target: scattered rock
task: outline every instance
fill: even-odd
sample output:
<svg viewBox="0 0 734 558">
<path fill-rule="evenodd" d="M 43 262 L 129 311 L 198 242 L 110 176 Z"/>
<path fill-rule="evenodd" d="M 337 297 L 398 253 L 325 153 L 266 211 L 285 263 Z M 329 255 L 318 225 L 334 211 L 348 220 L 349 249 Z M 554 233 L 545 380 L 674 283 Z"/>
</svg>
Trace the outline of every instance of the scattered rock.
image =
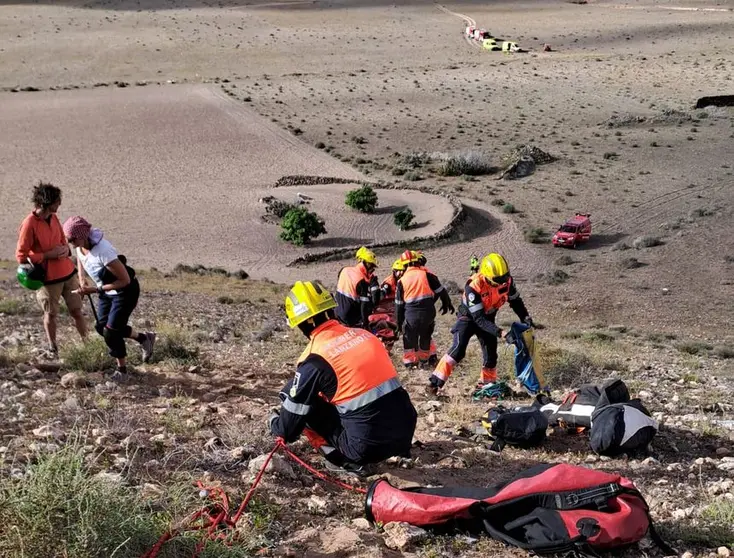
<svg viewBox="0 0 734 558">
<path fill-rule="evenodd" d="M 70 372 L 65 374 L 61 377 L 60 382 L 61 386 L 65 388 L 83 388 L 87 386 L 87 380 L 79 374 L 74 372 Z"/>
<path fill-rule="evenodd" d="M 272 458 L 267 467 L 265 472 L 273 473 L 292 479 L 296 479 L 297 477 L 291 465 L 282 456 L 275 454 Z M 247 466 L 250 473 L 257 474 L 264 464 L 267 458 L 267 454 L 263 454 L 252 459 Z"/>
<path fill-rule="evenodd" d="M 371 529 L 371 525 L 367 519 L 363 518 L 356 518 L 352 520 L 352 525 L 359 530 L 369 530 Z"/>
<path fill-rule="evenodd" d="M 720 457 L 724 457 L 732 455 L 731 454 L 731 449 L 727 447 L 720 447 L 716 449 L 716 455 Z"/>
<path fill-rule="evenodd" d="M 123 481 L 123 476 L 119 473 L 114 473 L 103 471 L 96 474 L 95 478 L 112 483 L 117 484 L 121 484 Z"/>
<path fill-rule="evenodd" d="M 234 448 L 229 451 L 229 458 L 233 461 L 242 461 L 251 457 L 255 453 L 255 449 L 253 448 L 243 446 L 239 446 Z"/>
<path fill-rule="evenodd" d="M 334 554 L 353 550 L 356 545 L 360 542 L 360 536 L 356 531 L 347 527 L 339 527 L 332 530 L 319 532 L 322 546 L 321 550 L 328 554 L 334 553 Z"/>
<path fill-rule="evenodd" d="M 48 399 L 48 395 L 44 390 L 40 389 L 39 389 L 35 391 L 34 391 L 31 396 L 33 399 L 38 401 L 42 403 L 46 401 Z"/>
<path fill-rule="evenodd" d="M 391 522 L 384 525 L 383 529 L 386 535 L 385 542 L 389 548 L 403 551 L 408 549 L 415 544 L 424 540 L 427 536 L 427 532 L 423 529 L 404 522 Z"/>
<path fill-rule="evenodd" d="M 52 425 L 44 425 L 32 431 L 33 435 L 39 438 L 51 438 L 59 440 L 64 437 L 64 433 L 58 428 Z"/>
<path fill-rule="evenodd" d="M 694 558 L 694 554 L 692 552 L 688 551 L 687 551 L 682 554 L 681 558 Z"/>
<path fill-rule="evenodd" d="M 327 516 L 333 514 L 333 503 L 328 501 L 327 499 L 316 495 L 311 495 L 306 501 L 306 505 L 309 511 L 322 515 Z"/>
<path fill-rule="evenodd" d="M 465 460 L 459 456 L 449 455 L 439 460 L 436 465 L 440 468 L 462 469 L 467 467 L 467 464 Z"/>
<path fill-rule="evenodd" d="M 717 556 L 726 558 L 731 556 L 731 552 L 728 547 L 722 546 L 717 548 Z"/>
</svg>

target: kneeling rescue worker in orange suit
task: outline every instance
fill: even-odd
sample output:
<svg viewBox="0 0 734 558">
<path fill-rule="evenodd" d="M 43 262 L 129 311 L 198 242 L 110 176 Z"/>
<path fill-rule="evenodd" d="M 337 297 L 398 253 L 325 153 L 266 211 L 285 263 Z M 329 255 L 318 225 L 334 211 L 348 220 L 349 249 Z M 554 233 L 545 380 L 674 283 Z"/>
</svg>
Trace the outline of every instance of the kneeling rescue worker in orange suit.
<svg viewBox="0 0 734 558">
<path fill-rule="evenodd" d="M 399 331 L 403 330 L 403 339 L 404 349 L 403 362 L 406 367 L 411 368 L 423 363 L 434 365 L 438 362 L 436 354 L 436 347 L 432 337 L 435 327 L 436 314 L 435 301 L 440 298 L 442 305 L 441 310 L 442 314 L 455 311 L 449 295 L 436 276 L 425 268 L 426 258 L 421 252 L 405 252 L 401 258 L 410 262 L 406 270 L 397 282 L 395 299 L 396 319 Z"/>
<path fill-rule="evenodd" d="M 451 347 L 441 360 L 431 376 L 428 391 L 435 394 L 447 381 L 456 365 L 465 357 L 466 349 L 472 336 L 477 335 L 483 354 L 483 361 L 478 388 L 497 381 L 497 339 L 502 336 L 502 331 L 495 323 L 496 313 L 507 301 L 520 320 L 533 327 L 533 322 L 513 282 L 506 260 L 500 254 L 492 253 L 482 259 L 479 273 L 472 275 L 466 285 L 457 314 L 457 321 L 451 331 L 453 335 L 453 342 Z"/>
<path fill-rule="evenodd" d="M 336 315 L 340 322 L 348 326 L 368 328 L 369 324 L 369 317 L 375 306 L 379 303 L 380 289 L 374 272 L 378 265 L 378 261 L 375 253 L 365 247 L 361 247 L 356 253 L 357 265 L 343 268 L 339 271 L 336 298 L 337 307 Z"/>
<path fill-rule="evenodd" d="M 295 378 L 281 391 L 282 406 L 279 414 L 272 415 L 269 420 L 271 432 L 290 443 L 304 433 L 313 447 L 325 456 L 329 469 L 362 473 L 366 464 L 379 462 L 393 456 L 408 457 L 417 420 L 417 414 L 408 394 L 401 385 L 389 355 L 377 337 L 363 329 L 346 327 L 335 319 L 334 309 L 337 305 L 330 293 L 318 282 L 296 282 L 285 301 L 285 309 L 290 328 L 298 327 L 310 341 L 299 359 Z"/>
</svg>

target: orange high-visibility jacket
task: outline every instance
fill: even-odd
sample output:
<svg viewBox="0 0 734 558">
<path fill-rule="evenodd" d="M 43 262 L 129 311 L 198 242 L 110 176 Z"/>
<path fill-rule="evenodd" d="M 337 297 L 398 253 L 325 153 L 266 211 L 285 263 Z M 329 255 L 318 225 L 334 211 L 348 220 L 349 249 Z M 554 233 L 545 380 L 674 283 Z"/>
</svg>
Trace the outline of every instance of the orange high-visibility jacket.
<svg viewBox="0 0 734 558">
<path fill-rule="evenodd" d="M 379 300 L 379 287 L 373 279 L 373 275 L 367 272 L 364 264 L 360 263 L 354 266 L 344 268 L 339 272 L 337 290 L 335 297 L 337 303 L 336 316 L 344 325 L 367 327 L 369 317 L 373 307 Z"/>
<path fill-rule="evenodd" d="M 327 424 L 329 420 L 339 420 L 342 426 L 333 431 L 340 432 L 338 444 L 343 453 L 351 460 L 380 460 L 392 455 L 397 447 L 401 452 L 409 450 L 415 426 L 416 414 L 406 391 L 402 388 L 393 364 L 383 345 L 374 335 L 362 329 L 346 327 L 335 320 L 330 320 L 314 329 L 310 337 L 310 342 L 298 360 L 298 368 L 294 379 L 281 394 L 283 401 L 281 415 L 270 424 L 272 432 L 290 442 L 298 438 L 307 425 Z M 322 409 L 328 403 L 336 408 L 338 418 L 329 419 L 330 414 Z M 317 420 L 311 413 L 322 413 Z"/>
<path fill-rule="evenodd" d="M 498 286 L 489 284 L 481 273 L 476 273 L 470 278 L 465 287 L 458 313 L 460 319 L 472 319 L 478 327 L 494 335 L 497 335 L 497 328 L 494 322 L 497 312 L 503 305 L 509 301 L 510 306 L 520 319 L 524 320 L 529 314 L 511 277 L 506 284 Z"/>
</svg>

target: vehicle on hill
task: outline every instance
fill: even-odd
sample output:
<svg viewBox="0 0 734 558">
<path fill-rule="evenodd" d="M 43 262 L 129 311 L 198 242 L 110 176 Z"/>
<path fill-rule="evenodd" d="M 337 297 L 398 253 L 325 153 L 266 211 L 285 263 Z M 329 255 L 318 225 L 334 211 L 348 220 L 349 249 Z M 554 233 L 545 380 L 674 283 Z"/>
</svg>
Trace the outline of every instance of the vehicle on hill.
<svg viewBox="0 0 734 558">
<path fill-rule="evenodd" d="M 574 217 L 565 222 L 552 237 L 552 242 L 554 246 L 561 246 L 575 248 L 580 244 L 587 242 L 591 235 L 591 228 L 590 214 L 577 213 Z"/>
</svg>

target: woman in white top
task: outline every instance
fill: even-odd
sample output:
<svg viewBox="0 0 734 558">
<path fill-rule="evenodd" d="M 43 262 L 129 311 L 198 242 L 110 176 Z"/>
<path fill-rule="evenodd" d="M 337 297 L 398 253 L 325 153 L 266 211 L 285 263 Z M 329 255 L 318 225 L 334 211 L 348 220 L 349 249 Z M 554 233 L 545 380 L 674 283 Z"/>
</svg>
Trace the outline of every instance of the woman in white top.
<svg viewBox="0 0 734 558">
<path fill-rule="evenodd" d="M 94 228 L 82 217 L 76 216 L 68 218 L 63 226 L 64 233 L 69 243 L 76 248 L 80 288 L 78 292 L 82 295 L 97 293 L 99 297 L 97 308 L 97 322 L 94 329 L 103 336 L 109 349 L 109 354 L 117 360 L 117 368 L 113 377 L 118 378 L 126 374 L 126 338 L 133 339 L 142 345 L 143 362 L 148 362 L 151 356 L 156 336 L 154 332 L 136 333 L 128 323 L 129 319 L 138 302 L 140 289 L 134 270 L 126 265 L 125 257 L 118 254 L 114 247 L 104 238 L 101 230 Z M 94 281 L 96 286 L 86 286 L 84 272 Z"/>
</svg>

